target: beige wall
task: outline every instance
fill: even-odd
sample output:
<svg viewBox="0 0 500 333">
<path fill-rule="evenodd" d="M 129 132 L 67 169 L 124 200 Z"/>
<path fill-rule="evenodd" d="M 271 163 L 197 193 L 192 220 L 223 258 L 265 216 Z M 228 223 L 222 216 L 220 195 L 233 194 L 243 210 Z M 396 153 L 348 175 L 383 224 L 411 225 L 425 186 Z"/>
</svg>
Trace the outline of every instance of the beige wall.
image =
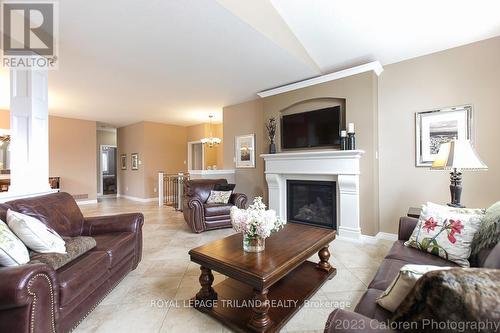
<svg viewBox="0 0 500 333">
<path fill-rule="evenodd" d="M 145 134 L 144 141 L 143 164 L 141 167 L 145 169 L 144 180 L 145 185 L 144 189 L 145 193 L 145 198 L 157 197 L 158 177 L 158 172 L 162 171 L 169 174 L 186 171 L 187 157 L 187 131 L 186 127 L 147 122 L 144 124 Z"/>
<path fill-rule="evenodd" d="M 235 191 L 245 193 L 249 198 L 250 203 L 255 196 L 260 196 L 264 195 L 265 184 L 264 175 L 264 161 L 258 156 L 264 151 L 263 148 L 265 144 L 264 139 L 264 123 L 263 104 L 261 99 L 227 107 L 223 108 L 223 134 L 225 143 L 223 149 L 223 161 L 224 169 L 235 169 L 234 159 L 235 155 L 235 137 L 239 135 L 252 134 L 256 134 L 256 168 L 248 169 L 236 169 L 235 179 L 236 183 Z"/>
<path fill-rule="evenodd" d="M 152 198 L 157 196 L 157 177 L 159 170 L 168 173 L 177 173 L 181 171 L 186 171 L 187 149 L 187 127 L 148 122 L 142 122 L 117 129 L 118 131 L 118 155 L 127 154 L 127 170 L 119 170 L 119 194 L 124 195 L 141 198 Z M 139 170 L 131 170 L 131 153 L 138 153 L 140 162 Z"/>
<path fill-rule="evenodd" d="M 204 164 L 204 169 L 206 169 L 210 166 L 216 165 L 218 169 L 223 169 L 223 148 L 224 144 L 223 133 L 223 124 L 212 124 L 212 135 L 221 139 L 222 139 L 222 143 L 216 146 L 211 148 L 206 145 L 204 147 L 204 155 L 205 159 Z M 210 135 L 210 125 L 207 123 L 200 124 L 187 127 L 187 141 L 190 142 L 200 141 L 201 139 Z"/>
<path fill-rule="evenodd" d="M 101 145 L 117 146 L 117 135 L 115 131 L 106 130 L 98 129 L 96 133 L 96 158 L 97 162 L 96 165 L 97 191 L 102 194 L 102 187 L 100 174 L 101 170 L 100 171 L 101 156 L 100 151 Z M 119 156 L 117 156 L 117 169 L 119 166 Z"/>
<path fill-rule="evenodd" d="M 379 79 L 380 102 L 380 226 L 382 231 L 397 232 L 398 217 L 405 214 L 409 206 L 417 206 L 429 200 L 441 203 L 449 202 L 449 177 L 447 172 L 435 171 L 415 167 L 415 112 L 436 108 L 468 104 L 472 104 L 475 128 L 475 146 L 480 156 L 489 167 L 489 171 L 464 171 L 462 203 L 470 207 L 486 207 L 499 199 L 500 169 L 500 98 L 500 37 L 386 66 Z"/>
<path fill-rule="evenodd" d="M 378 231 L 378 192 L 377 171 L 378 165 L 375 155 L 377 147 L 377 77 L 372 71 L 353 76 L 301 89 L 269 97 L 263 99 L 264 121 L 273 116 L 280 120 L 281 110 L 287 110 L 285 112 L 311 110 L 317 108 L 342 104 L 338 99 L 345 99 L 346 107 L 346 123 L 355 122 L 356 132 L 356 148 L 366 151 L 361 160 L 360 191 L 360 215 L 362 234 L 375 235 Z M 277 148 L 280 149 L 280 129 L 278 125 L 277 138 Z"/>
<path fill-rule="evenodd" d="M 8 110 L 0 110 L 0 129 L 10 129 L 10 111 Z"/>
<path fill-rule="evenodd" d="M 145 198 L 145 185 L 144 187 L 145 172 L 144 167 L 140 164 L 138 170 L 131 170 L 131 153 L 139 153 L 139 160 L 142 161 L 144 157 L 144 147 L 145 137 L 144 123 L 143 122 L 119 128 L 117 131 L 119 171 L 118 169 L 118 194 L 141 198 Z M 126 154 L 127 160 L 127 166 L 126 170 L 121 170 L 121 154 Z"/>
<path fill-rule="evenodd" d="M 97 188 L 96 184 L 96 122 L 58 117 L 49 116 L 49 175 L 53 177 L 61 177 L 61 190 L 77 196 L 83 195 L 82 200 L 86 195 L 89 200 L 96 199 Z"/>
</svg>

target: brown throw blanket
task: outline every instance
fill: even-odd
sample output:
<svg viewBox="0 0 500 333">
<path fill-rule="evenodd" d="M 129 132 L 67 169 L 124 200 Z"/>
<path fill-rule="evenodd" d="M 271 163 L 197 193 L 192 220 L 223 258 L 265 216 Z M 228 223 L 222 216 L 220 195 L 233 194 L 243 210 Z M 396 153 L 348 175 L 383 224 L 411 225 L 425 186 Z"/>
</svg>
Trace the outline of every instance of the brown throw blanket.
<svg viewBox="0 0 500 333">
<path fill-rule="evenodd" d="M 465 269 L 460 267 L 454 269 L 429 272 L 419 279 L 410 293 L 396 311 L 392 320 L 395 324 L 409 332 L 500 332 L 500 270 L 476 268 Z M 404 322 L 409 326 L 403 326 Z"/>
</svg>

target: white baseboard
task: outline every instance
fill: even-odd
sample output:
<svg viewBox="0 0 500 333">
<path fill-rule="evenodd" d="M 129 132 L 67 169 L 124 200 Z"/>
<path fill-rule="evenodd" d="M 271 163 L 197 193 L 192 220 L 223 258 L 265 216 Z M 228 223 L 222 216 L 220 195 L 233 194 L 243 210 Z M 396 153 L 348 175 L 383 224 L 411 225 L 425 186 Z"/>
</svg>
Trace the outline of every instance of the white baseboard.
<svg viewBox="0 0 500 333">
<path fill-rule="evenodd" d="M 143 198 L 126 195 L 121 194 L 117 194 L 117 198 L 118 197 L 134 201 L 146 203 L 150 202 L 154 202 L 158 201 L 158 199 L 157 197 L 147 198 Z"/>
<path fill-rule="evenodd" d="M 380 240 L 396 241 L 398 239 L 398 235 L 396 234 L 388 233 L 384 232 L 380 232 L 375 235 L 376 236 L 366 235 L 362 235 L 361 238 L 364 243 L 371 244 L 375 244 Z"/>
<path fill-rule="evenodd" d="M 96 204 L 98 203 L 97 199 L 92 199 L 94 200 L 82 200 L 76 201 L 78 205 Z"/>
<path fill-rule="evenodd" d="M 396 234 L 383 232 L 379 232 L 375 237 L 378 239 L 393 241 L 394 241 L 398 240 L 398 235 Z"/>
</svg>

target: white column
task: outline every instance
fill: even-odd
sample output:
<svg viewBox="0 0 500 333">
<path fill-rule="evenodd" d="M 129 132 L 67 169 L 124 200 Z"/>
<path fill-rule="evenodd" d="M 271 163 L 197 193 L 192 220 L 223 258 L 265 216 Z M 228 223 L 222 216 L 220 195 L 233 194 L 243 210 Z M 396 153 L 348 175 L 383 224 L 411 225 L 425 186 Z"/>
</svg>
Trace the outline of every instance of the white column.
<svg viewBox="0 0 500 333">
<path fill-rule="evenodd" d="M 11 134 L 11 185 L 8 191 L 16 195 L 32 194 L 50 191 L 50 187 L 48 183 L 49 172 L 48 165 L 48 74 L 46 70 L 21 70 L 13 69 L 10 73 L 10 112 Z"/>
<path fill-rule="evenodd" d="M 286 205 L 285 201 L 286 193 L 284 196 L 281 191 L 285 190 L 282 185 L 283 181 L 280 176 L 281 175 L 275 174 L 266 174 L 266 181 L 268 185 L 268 197 L 269 203 L 268 208 L 276 211 L 277 215 L 281 218 L 285 219 L 287 218 L 286 213 Z"/>
<path fill-rule="evenodd" d="M 340 221 L 340 225 L 338 225 L 339 236 L 357 240 L 361 239 L 360 221 L 359 210 L 360 212 L 359 195 L 359 175 L 339 175 L 337 180 L 339 189 Z"/>
<path fill-rule="evenodd" d="M 164 172 L 158 172 L 158 205 L 159 207 L 163 207 L 164 203 Z"/>
</svg>

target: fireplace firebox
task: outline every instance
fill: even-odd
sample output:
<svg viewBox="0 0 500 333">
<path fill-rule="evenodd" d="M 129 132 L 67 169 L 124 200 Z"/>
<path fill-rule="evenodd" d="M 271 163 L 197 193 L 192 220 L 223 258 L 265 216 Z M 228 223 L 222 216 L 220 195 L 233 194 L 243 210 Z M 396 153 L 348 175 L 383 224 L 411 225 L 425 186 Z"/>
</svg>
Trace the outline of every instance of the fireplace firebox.
<svg viewBox="0 0 500 333">
<path fill-rule="evenodd" d="M 290 222 L 305 224 L 333 229 L 337 230 L 336 193 L 336 182 L 332 181 L 319 181 L 297 180 L 287 180 L 287 220 Z"/>
</svg>

